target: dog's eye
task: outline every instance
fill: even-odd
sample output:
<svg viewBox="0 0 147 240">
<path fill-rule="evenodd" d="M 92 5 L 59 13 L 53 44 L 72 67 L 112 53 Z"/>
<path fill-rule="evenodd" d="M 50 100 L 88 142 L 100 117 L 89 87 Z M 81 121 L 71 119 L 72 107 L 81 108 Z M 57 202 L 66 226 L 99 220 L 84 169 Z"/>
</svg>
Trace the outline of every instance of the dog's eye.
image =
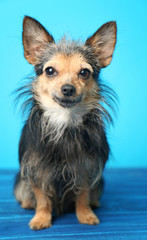
<svg viewBox="0 0 147 240">
<path fill-rule="evenodd" d="M 49 76 L 53 76 L 57 75 L 57 74 L 56 70 L 52 67 L 47 67 L 45 70 L 45 71 L 48 77 Z"/>
<path fill-rule="evenodd" d="M 82 69 L 79 74 L 80 78 L 87 80 L 88 79 L 90 75 L 90 71 L 89 70 L 85 68 L 86 69 Z"/>
</svg>

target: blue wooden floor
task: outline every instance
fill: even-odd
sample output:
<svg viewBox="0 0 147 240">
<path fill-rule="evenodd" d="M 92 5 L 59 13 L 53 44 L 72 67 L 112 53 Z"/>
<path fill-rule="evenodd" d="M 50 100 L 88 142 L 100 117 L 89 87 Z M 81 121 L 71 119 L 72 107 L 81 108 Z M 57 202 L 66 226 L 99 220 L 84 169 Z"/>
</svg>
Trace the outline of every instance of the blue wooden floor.
<svg viewBox="0 0 147 240">
<path fill-rule="evenodd" d="M 105 190 L 101 202 L 101 207 L 94 212 L 100 217 L 101 224 L 97 226 L 80 225 L 77 220 L 75 214 L 67 214 L 55 219 L 54 219 L 52 228 L 38 231 L 33 231 L 29 229 L 28 224 L 34 213 L 34 211 L 21 209 L 19 205 L 15 200 L 13 194 L 13 182 L 16 171 L 8 171 L 0 170 L 0 239 L 35 239 L 51 239 L 53 240 L 58 239 L 62 240 L 73 239 L 81 239 L 88 240 L 99 239 L 97 240 L 105 239 L 103 240 L 111 239 L 115 240 L 126 239 L 126 240 L 133 239 L 139 240 L 140 239 L 147 239 L 147 169 L 111 169 L 105 171 L 105 177 L 106 181 Z"/>
</svg>

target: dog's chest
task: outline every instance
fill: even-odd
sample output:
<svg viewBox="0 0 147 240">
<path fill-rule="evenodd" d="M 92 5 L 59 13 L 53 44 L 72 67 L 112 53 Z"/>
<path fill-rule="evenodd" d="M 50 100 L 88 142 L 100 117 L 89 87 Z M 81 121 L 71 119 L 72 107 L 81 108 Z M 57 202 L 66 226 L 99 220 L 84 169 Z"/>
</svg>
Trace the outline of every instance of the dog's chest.
<svg viewBox="0 0 147 240">
<path fill-rule="evenodd" d="M 99 170 L 98 157 L 99 148 L 98 148 L 97 144 L 94 144 L 94 134 L 90 135 L 85 128 L 77 129 L 79 128 L 67 128 L 64 132 L 64 134 L 57 143 L 49 142 L 46 150 L 48 151 L 43 155 L 45 156 L 44 161 L 44 165 L 48 166 L 49 172 L 50 181 L 54 186 L 60 198 L 64 193 L 70 189 L 74 189 L 74 191 L 79 187 L 83 186 L 84 184 L 88 184 L 93 181 L 97 174 Z"/>
</svg>

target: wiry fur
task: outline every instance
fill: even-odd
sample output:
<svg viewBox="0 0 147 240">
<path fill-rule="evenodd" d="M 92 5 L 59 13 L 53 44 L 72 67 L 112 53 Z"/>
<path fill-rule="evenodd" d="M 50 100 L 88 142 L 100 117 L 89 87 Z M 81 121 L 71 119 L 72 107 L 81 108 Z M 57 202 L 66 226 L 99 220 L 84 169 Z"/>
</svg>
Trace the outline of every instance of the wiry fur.
<svg viewBox="0 0 147 240">
<path fill-rule="evenodd" d="M 106 135 L 106 124 L 112 122 L 112 118 L 107 109 L 113 106 L 115 94 L 110 88 L 102 84 L 99 78 L 99 74 L 101 65 L 101 61 L 105 64 L 105 60 L 97 60 L 94 48 L 88 42 L 83 46 L 74 42 L 68 42 L 64 39 L 56 45 L 51 35 L 46 37 L 54 42 L 44 43 L 40 52 L 35 57 L 25 50 L 25 56 L 28 61 L 35 65 L 36 77 L 27 85 L 18 89 L 18 99 L 25 96 L 28 97 L 23 104 L 23 111 L 28 112 L 27 119 L 23 128 L 19 146 L 19 154 L 20 172 L 18 175 L 15 186 L 15 196 L 23 205 L 24 201 L 31 203 L 31 207 L 36 208 L 36 200 L 33 189 L 41 189 L 45 196 L 51 199 L 56 212 L 63 210 L 76 203 L 76 198 L 82 191 L 87 189 L 91 193 L 89 196 L 91 207 L 97 201 L 101 194 L 103 184 L 102 173 L 110 151 Z M 56 104 L 45 105 L 42 101 L 38 89 L 38 84 L 43 73 L 43 68 L 46 62 L 60 53 L 67 57 L 77 55 L 91 66 L 92 70 L 92 78 L 93 82 L 92 87 L 83 94 L 81 102 L 72 107 L 63 107 Z M 44 30 L 39 24 L 39 29 Z M 24 41 L 24 46 L 28 43 Z M 32 24 L 36 24 L 34 21 Z"/>
<path fill-rule="evenodd" d="M 18 99 L 28 94 L 28 99 L 23 103 L 24 111 L 30 110 L 29 116 L 23 129 L 19 147 L 19 158 L 21 169 L 21 175 L 28 183 L 28 175 L 35 184 L 43 189 L 46 194 L 52 193 L 50 197 L 57 200 L 53 203 L 56 204 L 56 211 L 58 212 L 64 207 L 62 202 L 59 207 L 59 203 L 65 196 L 65 194 L 78 191 L 84 186 L 84 188 L 91 186 L 91 189 L 96 188 L 100 181 L 101 183 L 102 172 L 106 161 L 107 161 L 110 149 L 109 148 L 105 133 L 105 127 L 106 123 L 112 123 L 112 118 L 104 106 L 105 105 L 111 106 L 112 111 L 115 94 L 113 90 L 101 84 L 99 84 L 99 90 L 97 93 L 97 97 L 98 100 L 90 110 L 90 106 L 85 106 L 88 108 L 81 113 L 82 107 L 71 109 L 61 109 L 57 111 L 53 108 L 45 111 L 41 108 L 36 100 L 35 93 L 32 88 L 34 82 L 26 86 L 27 91 L 24 91 L 25 87 L 18 89 L 19 94 Z M 56 190 L 53 192 L 48 190 L 49 186 L 51 186 Z M 97 191 L 101 190 L 100 185 Z M 56 195 L 56 197 L 52 197 L 52 194 Z M 51 171 L 48 172 L 49 169 L 53 169 Z M 84 169 L 83 173 L 80 169 Z M 89 179 L 85 179 L 87 175 Z M 32 198 L 31 201 L 35 202 Z M 32 196 L 32 193 L 28 193 Z M 98 79 L 97 84 L 99 83 Z"/>
</svg>

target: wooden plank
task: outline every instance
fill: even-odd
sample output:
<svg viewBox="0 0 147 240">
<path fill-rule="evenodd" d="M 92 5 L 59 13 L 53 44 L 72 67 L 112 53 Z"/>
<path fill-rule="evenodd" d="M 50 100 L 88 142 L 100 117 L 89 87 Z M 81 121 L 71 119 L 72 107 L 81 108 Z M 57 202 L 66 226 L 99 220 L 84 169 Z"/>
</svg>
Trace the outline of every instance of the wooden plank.
<svg viewBox="0 0 147 240">
<path fill-rule="evenodd" d="M 0 239 L 49 239 L 82 239 L 87 240 L 100 239 L 111 239 L 115 240 L 124 239 L 128 240 L 131 239 L 147 239 L 147 169 L 109 169 L 105 171 L 105 178 L 106 180 L 104 193 L 101 202 L 101 207 L 94 212 L 100 217 L 101 224 L 97 226 L 88 226 L 79 224 L 74 213 L 70 213 L 53 219 L 53 225 L 50 229 L 46 229 L 35 232 L 29 229 L 28 224 L 34 213 L 34 211 L 21 209 L 19 205 L 15 200 L 13 194 L 13 184 L 16 171 L 10 170 L 0 170 Z"/>
</svg>

